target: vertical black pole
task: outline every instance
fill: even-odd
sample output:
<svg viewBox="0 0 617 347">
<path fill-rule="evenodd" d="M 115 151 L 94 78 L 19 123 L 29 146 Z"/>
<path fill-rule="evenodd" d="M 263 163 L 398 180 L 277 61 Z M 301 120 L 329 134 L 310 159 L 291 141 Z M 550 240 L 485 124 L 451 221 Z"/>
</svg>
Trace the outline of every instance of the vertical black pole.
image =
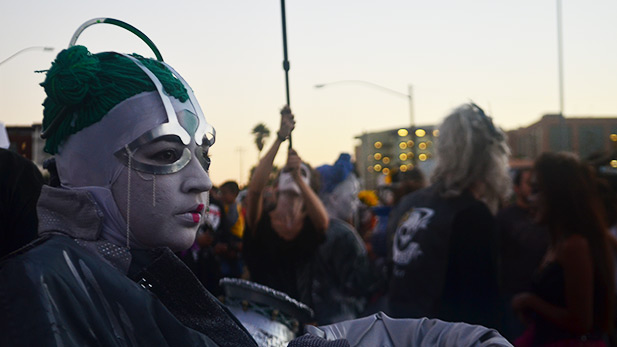
<svg viewBox="0 0 617 347">
<path fill-rule="evenodd" d="M 288 73 L 290 68 L 290 64 L 288 60 L 287 42 L 286 25 L 285 4 L 285 0 L 281 0 L 282 25 L 283 43 L 284 56 L 283 67 L 285 71 L 286 95 L 286 101 L 288 106 L 290 107 L 289 79 Z M 289 140 L 289 148 L 292 148 L 292 138 L 290 133 Z"/>
</svg>

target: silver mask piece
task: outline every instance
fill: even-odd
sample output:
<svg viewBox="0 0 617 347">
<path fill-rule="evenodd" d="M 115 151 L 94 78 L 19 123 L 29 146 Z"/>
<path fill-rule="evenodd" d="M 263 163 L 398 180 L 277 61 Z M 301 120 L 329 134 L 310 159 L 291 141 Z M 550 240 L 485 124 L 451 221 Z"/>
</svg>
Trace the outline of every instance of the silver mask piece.
<svg viewBox="0 0 617 347">
<path fill-rule="evenodd" d="M 179 171 L 187 165 L 194 154 L 202 166 L 207 172 L 211 161 L 207 156 L 208 149 L 215 143 L 215 129 L 205 121 L 205 117 L 190 87 L 178 73 L 166 63 L 162 62 L 183 84 L 187 90 L 189 97 L 189 102 L 197 114 L 187 109 L 176 112 L 169 97 L 164 91 L 161 83 L 156 76 L 137 59 L 129 55 L 121 54 L 135 63 L 151 80 L 155 86 L 163 104 L 167 115 L 168 121 L 146 132 L 116 152 L 115 156 L 126 166 L 141 172 L 153 174 L 171 174 Z M 194 153 L 185 147 L 179 157 L 174 162 L 167 164 L 161 164 L 147 163 L 139 160 L 132 155 L 143 145 L 164 139 L 171 139 L 171 138 L 180 140 L 184 146 L 188 146 L 191 140 L 195 141 L 197 147 Z M 179 117 L 183 120 L 184 127 L 180 124 Z"/>
</svg>

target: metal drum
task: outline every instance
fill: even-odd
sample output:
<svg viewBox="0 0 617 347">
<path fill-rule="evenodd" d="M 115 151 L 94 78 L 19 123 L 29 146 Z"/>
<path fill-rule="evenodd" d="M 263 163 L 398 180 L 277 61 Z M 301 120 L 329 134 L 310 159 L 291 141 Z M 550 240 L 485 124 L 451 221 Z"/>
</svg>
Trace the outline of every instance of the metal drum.
<svg viewBox="0 0 617 347">
<path fill-rule="evenodd" d="M 256 283 L 240 279 L 230 278 L 224 278 L 220 280 L 220 284 L 223 289 L 224 296 L 221 300 L 225 305 L 237 318 L 244 326 L 260 346 L 285 346 L 300 333 L 302 333 L 304 324 L 311 321 L 313 313 L 309 307 L 293 299 L 284 293 Z"/>
</svg>

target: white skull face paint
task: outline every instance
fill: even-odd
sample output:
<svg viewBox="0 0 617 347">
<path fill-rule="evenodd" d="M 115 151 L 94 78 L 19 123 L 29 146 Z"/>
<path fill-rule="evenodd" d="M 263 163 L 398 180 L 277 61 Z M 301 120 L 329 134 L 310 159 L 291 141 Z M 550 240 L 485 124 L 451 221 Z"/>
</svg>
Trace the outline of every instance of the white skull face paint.
<svg viewBox="0 0 617 347">
<path fill-rule="evenodd" d="M 193 244 L 199 226 L 203 221 L 207 197 L 206 192 L 213 186 L 199 156 L 207 154 L 208 147 L 198 146 L 194 140 L 185 146 L 177 136 L 162 136 L 139 146 L 127 159 L 137 163 L 145 163 L 154 167 L 163 167 L 178 161 L 186 151 L 190 154 L 188 161 L 179 171 L 167 174 L 156 175 L 155 205 L 152 201 L 153 183 L 149 173 L 138 175 L 130 165 L 125 166 L 111 187 L 112 195 L 128 223 L 131 236 L 138 244 L 147 248 L 168 247 L 175 251 L 186 249 Z M 187 117 L 178 117 L 180 124 L 190 133 L 191 126 L 195 121 L 190 112 Z M 156 117 L 162 120 L 167 119 L 164 110 L 160 108 L 158 114 L 151 114 L 147 117 Z"/>
<path fill-rule="evenodd" d="M 278 184 L 278 192 L 292 192 L 299 195 L 302 193 L 299 187 L 295 182 L 291 173 L 284 171 L 280 173 Z M 302 180 L 308 185 L 310 184 L 310 169 L 304 164 L 300 164 L 300 171 Z"/>
</svg>

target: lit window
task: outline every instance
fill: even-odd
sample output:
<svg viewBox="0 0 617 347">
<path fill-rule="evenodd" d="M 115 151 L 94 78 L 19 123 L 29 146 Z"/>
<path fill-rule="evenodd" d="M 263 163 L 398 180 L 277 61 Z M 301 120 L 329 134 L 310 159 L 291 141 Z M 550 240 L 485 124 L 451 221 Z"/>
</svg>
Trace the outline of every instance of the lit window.
<svg viewBox="0 0 617 347">
<path fill-rule="evenodd" d="M 400 142 L 399 145 L 400 149 L 406 149 L 407 147 L 407 143 L 405 142 Z"/>
<path fill-rule="evenodd" d="M 423 153 L 418 156 L 418 157 L 420 161 L 426 161 L 427 159 L 427 155 Z"/>
<path fill-rule="evenodd" d="M 407 165 L 401 165 L 400 167 L 400 171 L 402 172 L 406 172 L 408 169 Z"/>
<path fill-rule="evenodd" d="M 382 168 L 380 164 L 377 164 L 373 166 L 373 169 L 378 172 L 382 170 Z"/>
<path fill-rule="evenodd" d="M 384 168 L 382 172 L 384 175 L 388 175 L 390 172 L 391 171 L 387 168 Z"/>
<path fill-rule="evenodd" d="M 407 154 L 403 153 L 402 152 L 399 156 L 399 158 L 402 162 L 403 161 L 407 160 Z"/>
<path fill-rule="evenodd" d="M 410 148 L 414 146 L 414 142 L 410 140 L 408 141 L 407 142 L 407 147 L 408 147 Z"/>
<path fill-rule="evenodd" d="M 373 156 L 375 160 L 380 160 L 382 157 L 381 153 L 375 153 L 374 156 Z"/>
<path fill-rule="evenodd" d="M 418 137 L 422 137 L 426 135 L 426 131 L 423 129 L 418 129 L 415 131 L 415 135 Z"/>
<path fill-rule="evenodd" d="M 419 149 L 424 150 L 427 148 L 427 144 L 423 142 L 422 142 L 418 145 Z"/>
<path fill-rule="evenodd" d="M 390 158 L 388 157 L 383 157 L 383 163 L 386 164 L 390 163 Z"/>
<path fill-rule="evenodd" d="M 407 136 L 408 134 L 408 130 L 406 129 L 399 129 L 398 131 L 398 135 L 402 137 Z"/>
<path fill-rule="evenodd" d="M 610 135 L 610 140 L 614 142 L 617 142 L 617 134 L 613 134 L 615 133 L 611 134 Z"/>
<path fill-rule="evenodd" d="M 439 135 L 439 131 L 440 130 L 437 129 L 433 130 L 433 135 L 434 137 L 438 137 Z"/>
<path fill-rule="evenodd" d="M 382 147 L 382 143 L 379 141 L 378 141 L 374 143 L 374 147 L 378 149 L 380 149 Z"/>
<path fill-rule="evenodd" d="M 611 160 L 610 165 L 612 166 L 610 167 L 617 168 L 617 160 Z"/>
</svg>

